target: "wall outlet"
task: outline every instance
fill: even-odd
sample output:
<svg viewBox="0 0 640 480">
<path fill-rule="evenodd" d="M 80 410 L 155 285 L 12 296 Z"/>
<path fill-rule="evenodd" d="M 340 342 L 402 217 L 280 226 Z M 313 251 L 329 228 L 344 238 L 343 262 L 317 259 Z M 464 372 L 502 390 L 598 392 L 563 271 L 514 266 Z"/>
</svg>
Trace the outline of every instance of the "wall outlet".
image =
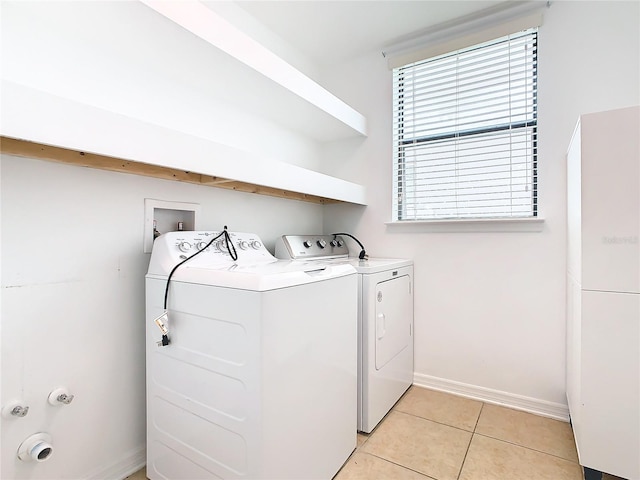
<svg viewBox="0 0 640 480">
<path fill-rule="evenodd" d="M 144 224 L 143 247 L 144 253 L 151 253 L 155 236 L 167 232 L 180 230 L 179 226 L 184 230 L 196 230 L 198 225 L 198 218 L 200 210 L 200 205 L 193 203 L 164 201 L 153 199 L 145 199 L 145 213 Z"/>
</svg>

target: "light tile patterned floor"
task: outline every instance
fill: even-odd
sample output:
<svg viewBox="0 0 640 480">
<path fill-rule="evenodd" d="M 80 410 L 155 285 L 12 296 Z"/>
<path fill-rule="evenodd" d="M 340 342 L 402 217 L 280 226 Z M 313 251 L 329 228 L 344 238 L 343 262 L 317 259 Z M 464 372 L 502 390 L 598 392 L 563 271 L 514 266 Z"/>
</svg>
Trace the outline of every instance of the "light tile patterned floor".
<svg viewBox="0 0 640 480">
<path fill-rule="evenodd" d="M 582 470 L 578 463 L 571 426 L 567 423 L 510 409 L 414 386 L 410 388 L 392 410 L 370 435 L 358 434 L 358 446 L 334 480 L 583 480 Z M 127 478 L 131 480 L 145 480 L 145 468 Z M 619 478 L 605 474 L 602 480 L 615 480 Z"/>
<path fill-rule="evenodd" d="M 401 399 L 371 435 L 359 434 L 358 447 L 334 480 L 583 480 L 582 469 L 578 462 L 572 430 L 568 423 L 414 386 Z M 602 480 L 613 480 L 618 478 L 605 474 Z"/>
</svg>

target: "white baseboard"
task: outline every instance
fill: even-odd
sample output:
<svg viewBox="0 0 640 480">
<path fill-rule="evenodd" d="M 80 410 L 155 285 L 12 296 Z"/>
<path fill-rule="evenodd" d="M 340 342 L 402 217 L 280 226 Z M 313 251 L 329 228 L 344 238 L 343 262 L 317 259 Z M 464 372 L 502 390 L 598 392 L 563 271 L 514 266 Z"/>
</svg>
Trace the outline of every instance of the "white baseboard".
<svg viewBox="0 0 640 480">
<path fill-rule="evenodd" d="M 534 398 L 454 381 L 422 374 L 414 373 L 414 385 L 482 401 L 488 403 L 500 405 L 519 410 L 567 422 L 569 421 L 569 410 L 567 404 L 556 403 Z"/>
<path fill-rule="evenodd" d="M 122 480 L 141 469 L 146 465 L 146 446 L 142 446 L 128 455 L 110 464 L 100 468 L 87 477 L 87 480 Z"/>
</svg>

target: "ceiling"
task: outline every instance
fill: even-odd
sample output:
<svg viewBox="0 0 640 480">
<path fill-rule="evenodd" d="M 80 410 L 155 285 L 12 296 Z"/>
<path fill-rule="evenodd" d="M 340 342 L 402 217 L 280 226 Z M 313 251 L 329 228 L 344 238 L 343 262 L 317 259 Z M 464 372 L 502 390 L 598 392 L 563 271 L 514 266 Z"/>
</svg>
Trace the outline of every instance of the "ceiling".
<svg viewBox="0 0 640 480">
<path fill-rule="evenodd" d="M 239 0 L 237 4 L 262 24 L 316 64 L 324 67 L 344 62 L 360 55 L 376 51 L 437 25 L 500 4 L 502 0 L 477 0 L 469 1 L 447 0 L 365 0 L 359 1 L 333 0 Z"/>
</svg>

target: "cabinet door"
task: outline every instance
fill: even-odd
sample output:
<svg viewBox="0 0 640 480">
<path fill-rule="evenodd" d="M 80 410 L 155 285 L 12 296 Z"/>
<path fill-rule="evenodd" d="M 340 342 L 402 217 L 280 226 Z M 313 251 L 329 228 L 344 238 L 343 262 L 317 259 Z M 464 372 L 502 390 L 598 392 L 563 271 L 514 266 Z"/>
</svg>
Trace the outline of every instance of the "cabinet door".
<svg viewBox="0 0 640 480">
<path fill-rule="evenodd" d="M 640 447 L 640 348 L 640 294 L 632 294 L 586 291 L 582 291 L 582 342 L 581 401 L 582 405 L 579 448 L 583 465 L 629 479 L 640 478 L 640 466 L 637 458 Z"/>
<path fill-rule="evenodd" d="M 634 107 L 619 110 L 583 115 L 581 119 L 581 150 L 582 164 L 581 168 L 582 276 L 581 282 L 583 289 L 636 293 L 640 292 L 640 145 L 640 108 Z"/>
</svg>

